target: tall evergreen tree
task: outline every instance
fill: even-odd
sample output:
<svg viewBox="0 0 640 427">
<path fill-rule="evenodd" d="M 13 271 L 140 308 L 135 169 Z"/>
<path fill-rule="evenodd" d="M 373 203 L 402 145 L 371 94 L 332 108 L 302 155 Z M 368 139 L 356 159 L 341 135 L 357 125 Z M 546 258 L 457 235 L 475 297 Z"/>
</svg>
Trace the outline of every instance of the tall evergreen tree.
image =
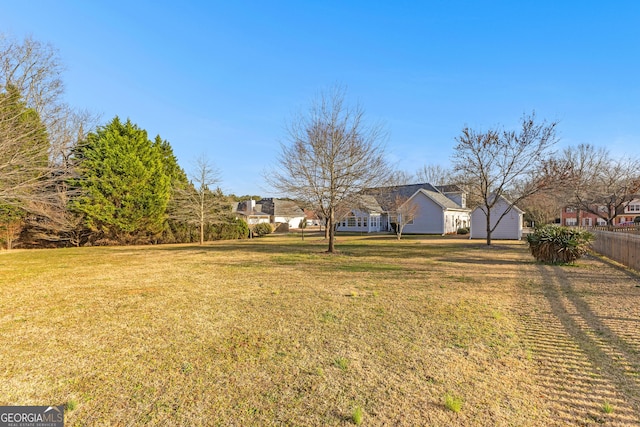
<svg viewBox="0 0 640 427">
<path fill-rule="evenodd" d="M 165 166 L 162 144 L 148 140 L 147 133 L 129 120 L 123 123 L 116 116 L 110 123 L 89 134 L 85 143 L 78 147 L 75 154 L 80 176 L 77 183 L 84 192 L 73 204 L 74 208 L 85 216 L 86 226 L 100 237 L 121 243 L 144 242 L 152 239 L 163 230 L 167 206 L 170 196 L 171 179 Z"/>
</svg>

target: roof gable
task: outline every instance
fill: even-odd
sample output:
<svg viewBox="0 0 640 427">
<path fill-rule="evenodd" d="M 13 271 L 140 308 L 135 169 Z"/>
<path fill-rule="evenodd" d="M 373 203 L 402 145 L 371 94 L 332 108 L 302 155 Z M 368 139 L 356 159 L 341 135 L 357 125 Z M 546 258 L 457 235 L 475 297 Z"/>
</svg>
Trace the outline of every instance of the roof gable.
<svg viewBox="0 0 640 427">
<path fill-rule="evenodd" d="M 463 191 L 456 185 L 438 186 L 434 186 L 428 183 L 415 184 L 396 186 L 372 188 L 365 190 L 365 194 L 374 196 L 377 201 L 384 211 L 392 210 L 398 199 L 408 200 L 412 198 L 420 192 L 432 200 L 443 209 L 461 209 L 469 211 L 443 193 L 442 189 L 449 193 L 462 193 Z"/>
<path fill-rule="evenodd" d="M 524 211 L 522 210 L 517 206 L 513 204 L 507 199 L 502 195 L 500 195 L 499 198 L 498 202 L 493 206 L 496 206 L 502 202 L 511 210 L 515 211 L 519 214 L 524 214 Z M 476 207 L 473 211 L 475 211 L 479 209 L 485 212 L 483 208 L 485 207 L 481 205 Z M 491 197 L 489 200 L 491 203 L 493 200 L 492 196 L 494 196 L 493 194 L 489 197 Z"/>
<path fill-rule="evenodd" d="M 447 197 L 443 194 L 439 192 L 430 191 L 428 190 L 422 189 L 417 192 L 422 194 L 429 198 L 437 204 L 444 209 L 464 209 L 459 205 L 452 200 Z"/>
</svg>

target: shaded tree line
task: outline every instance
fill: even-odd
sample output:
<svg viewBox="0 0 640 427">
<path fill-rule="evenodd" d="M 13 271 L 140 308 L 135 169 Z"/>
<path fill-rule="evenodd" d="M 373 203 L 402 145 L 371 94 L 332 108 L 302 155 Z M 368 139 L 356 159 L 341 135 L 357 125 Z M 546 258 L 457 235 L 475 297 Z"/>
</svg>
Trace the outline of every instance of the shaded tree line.
<svg viewBox="0 0 640 427">
<path fill-rule="evenodd" d="M 215 170 L 204 156 L 197 162 L 191 177 L 179 166 L 170 144 L 159 136 L 151 140 L 145 131 L 128 119 L 124 122 L 117 116 L 104 126 L 97 126 L 97 117 L 66 105 L 61 99 L 64 90 L 61 78 L 61 68 L 56 49 L 29 38 L 19 42 L 0 35 L 0 247 L 48 247 L 93 244 L 134 244 L 187 242 L 246 237 L 246 225 L 231 215 L 230 202 L 217 186 L 219 178 Z"/>
</svg>

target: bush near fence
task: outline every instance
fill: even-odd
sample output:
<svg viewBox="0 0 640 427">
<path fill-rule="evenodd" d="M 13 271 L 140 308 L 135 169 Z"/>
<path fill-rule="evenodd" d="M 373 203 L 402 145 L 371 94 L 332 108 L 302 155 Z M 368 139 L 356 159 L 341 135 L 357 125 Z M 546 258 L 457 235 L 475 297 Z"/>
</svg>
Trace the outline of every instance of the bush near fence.
<svg viewBox="0 0 640 427">
<path fill-rule="evenodd" d="M 623 232 L 596 230 L 591 230 L 596 238 L 592 245 L 593 250 L 611 259 L 637 271 L 640 271 L 640 235 L 627 232 Z"/>
</svg>

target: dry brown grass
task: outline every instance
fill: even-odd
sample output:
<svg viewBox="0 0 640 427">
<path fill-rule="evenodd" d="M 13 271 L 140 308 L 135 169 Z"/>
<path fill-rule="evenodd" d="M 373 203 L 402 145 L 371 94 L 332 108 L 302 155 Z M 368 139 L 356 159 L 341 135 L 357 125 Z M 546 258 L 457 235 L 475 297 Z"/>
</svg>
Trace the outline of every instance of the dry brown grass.
<svg viewBox="0 0 640 427">
<path fill-rule="evenodd" d="M 362 425 L 638 425 L 640 405 L 640 291 L 638 279 L 595 258 L 583 260 L 576 267 L 544 266 L 534 263 L 521 242 L 498 242 L 489 250 L 480 242 L 448 238 L 340 237 L 338 255 L 324 255 L 325 243 L 312 237 L 271 236 L 253 241 L 174 246 L 103 248 L 4 252 L 0 256 L 0 405 L 40 405 L 76 403 L 77 408 L 66 413 L 66 425 L 352 425 L 358 407 L 362 412 Z M 463 402 L 458 413 L 446 408 L 446 396 Z M 614 411 L 602 410 L 606 402 Z"/>
</svg>

